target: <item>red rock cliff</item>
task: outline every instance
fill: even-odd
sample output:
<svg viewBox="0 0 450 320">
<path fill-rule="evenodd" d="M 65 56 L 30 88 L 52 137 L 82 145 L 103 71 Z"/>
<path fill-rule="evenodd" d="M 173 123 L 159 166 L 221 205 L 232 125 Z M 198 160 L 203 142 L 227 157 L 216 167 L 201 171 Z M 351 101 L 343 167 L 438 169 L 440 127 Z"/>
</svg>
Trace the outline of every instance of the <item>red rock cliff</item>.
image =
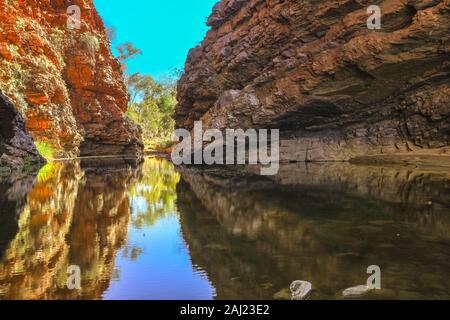
<svg viewBox="0 0 450 320">
<path fill-rule="evenodd" d="M 450 0 L 290 0 L 222 0 L 215 7 L 208 21 L 211 28 L 201 45 L 191 50 L 187 59 L 184 75 L 179 83 L 178 106 L 175 118 L 179 127 L 192 128 L 193 121 L 201 119 L 205 127 L 224 128 L 244 128 L 259 127 L 280 128 L 282 137 L 281 147 L 282 159 L 290 161 L 345 160 L 368 155 L 417 154 L 448 154 L 450 143 L 450 99 L 449 72 Z M 382 26 L 381 30 L 369 30 L 367 8 L 371 5 L 380 5 Z"/>
<path fill-rule="evenodd" d="M 28 129 L 36 140 L 46 141 L 54 145 L 61 156 L 120 154 L 133 154 L 141 152 L 142 148 L 140 129 L 128 120 L 125 116 L 128 98 L 121 66 L 112 56 L 104 25 L 95 8 L 92 0 L 0 0 L 0 89 L 13 100 L 26 119 Z M 78 5 L 81 10 L 81 29 L 71 29 L 67 27 L 67 8 L 71 5 Z"/>
</svg>

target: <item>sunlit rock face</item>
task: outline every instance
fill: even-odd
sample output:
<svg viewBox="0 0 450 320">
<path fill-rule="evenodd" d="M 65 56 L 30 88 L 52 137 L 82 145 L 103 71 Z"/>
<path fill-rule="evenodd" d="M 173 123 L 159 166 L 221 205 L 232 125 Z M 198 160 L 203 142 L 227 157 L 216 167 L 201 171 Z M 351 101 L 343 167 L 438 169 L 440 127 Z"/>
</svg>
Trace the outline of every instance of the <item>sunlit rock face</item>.
<svg viewBox="0 0 450 320">
<path fill-rule="evenodd" d="M 104 25 L 91 0 L 62 1 L 38 0 L 16 1 L 0 0 L 0 87 L 8 97 L 12 99 L 26 119 L 28 129 L 35 139 L 47 141 L 59 151 L 59 156 L 116 154 L 138 154 L 142 148 L 140 129 L 130 122 L 124 115 L 127 106 L 128 96 L 120 63 L 112 57 Z M 78 5 L 81 10 L 81 29 L 68 29 L 66 11 L 70 5 Z"/>
<path fill-rule="evenodd" d="M 449 49 L 448 0 L 426 0 L 342 1 L 222 0 L 215 7 L 208 21 L 211 28 L 201 45 L 191 50 L 186 61 L 185 70 L 178 87 L 178 106 L 175 118 L 179 127 L 191 129 L 195 120 L 203 120 L 204 127 L 223 128 L 280 128 L 282 136 L 281 159 L 287 161 L 346 160 L 368 155 L 415 154 L 449 154 L 450 94 L 448 60 Z M 369 30 L 366 23 L 370 15 L 366 10 L 371 5 L 379 5 L 381 9 L 382 30 Z"/>
<path fill-rule="evenodd" d="M 241 172 L 230 173 L 222 170 L 182 170 L 182 182 L 178 189 L 178 205 L 181 215 L 183 235 L 190 248 L 193 263 L 205 271 L 216 288 L 218 299 L 291 299 L 289 285 L 299 279 L 313 284 L 312 299 L 342 299 L 342 289 L 367 283 L 367 266 L 380 265 L 382 272 L 382 290 L 370 293 L 366 298 L 425 299 L 449 297 L 450 293 L 445 284 L 450 273 L 448 246 L 450 242 L 449 198 L 450 177 L 447 172 L 419 171 L 405 169 L 357 166 L 348 164 L 310 165 L 282 165 L 279 175 L 272 179 Z"/>
<path fill-rule="evenodd" d="M 32 139 L 25 126 L 25 123 L 23 118 L 9 99 L 0 92 L 0 167 L 4 168 L 5 172 L 0 171 L 0 176 L 12 173 L 13 168 L 15 170 L 22 168 L 26 165 L 30 166 L 40 162 L 44 163 L 45 161 L 38 153 Z M 6 167 L 9 169 L 6 173 Z"/>
<path fill-rule="evenodd" d="M 0 265 L 0 299 L 100 299 L 113 274 L 115 252 L 122 246 L 127 234 L 127 225 L 131 213 L 127 191 L 137 180 L 141 173 L 141 167 L 128 164 L 121 166 L 115 165 L 111 168 L 104 164 L 101 169 L 94 168 L 89 164 L 74 163 L 62 164 L 53 163 L 42 169 L 23 206 L 17 213 L 17 233 L 6 247 Z M 81 290 L 69 290 L 67 285 L 68 277 L 68 267 L 74 265 L 79 266 L 81 273 Z"/>
</svg>

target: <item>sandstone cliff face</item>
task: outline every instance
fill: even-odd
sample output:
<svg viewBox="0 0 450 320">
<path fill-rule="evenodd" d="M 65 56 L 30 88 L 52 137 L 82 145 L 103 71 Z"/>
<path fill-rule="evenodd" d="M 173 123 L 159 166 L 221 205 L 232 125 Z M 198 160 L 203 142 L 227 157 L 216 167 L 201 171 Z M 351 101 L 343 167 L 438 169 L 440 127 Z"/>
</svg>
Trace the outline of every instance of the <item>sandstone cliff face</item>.
<svg viewBox="0 0 450 320">
<path fill-rule="evenodd" d="M 140 129 L 130 122 L 124 115 L 127 106 L 128 96 L 120 64 L 111 54 L 109 41 L 106 36 L 104 24 L 96 11 L 92 0 L 78 0 L 74 1 L 58 0 L 0 0 L 0 87 L 16 104 L 26 119 L 28 129 L 36 140 L 47 141 L 60 151 L 58 156 L 94 155 L 128 153 L 138 153 L 142 148 Z M 72 30 L 67 27 L 67 8 L 71 5 L 78 5 L 81 10 L 81 28 Z"/>
<path fill-rule="evenodd" d="M 223 128 L 280 128 L 282 137 L 281 146 L 282 161 L 348 160 L 360 156 L 387 154 L 448 154 L 450 149 L 450 97 L 449 72 L 450 0 L 407 0 L 362 1 L 302 0 L 291 1 L 275 0 L 222 0 L 215 7 L 208 21 L 211 28 L 201 45 L 191 50 L 187 59 L 184 74 L 179 84 L 178 106 L 175 118 L 179 127 L 192 128 L 193 121 L 201 119 L 206 127 Z M 382 14 L 382 30 L 368 30 L 367 25 L 367 7 L 379 4 Z"/>
<path fill-rule="evenodd" d="M 38 153 L 31 137 L 25 127 L 25 123 L 23 118 L 10 101 L 0 93 L 0 167 L 8 167 L 8 172 L 4 173 L 9 173 L 11 168 L 19 169 L 24 167 L 26 164 L 31 165 L 37 162 L 41 162 L 44 163 L 45 161 Z M 0 175 L 4 175 L 1 171 Z"/>
</svg>

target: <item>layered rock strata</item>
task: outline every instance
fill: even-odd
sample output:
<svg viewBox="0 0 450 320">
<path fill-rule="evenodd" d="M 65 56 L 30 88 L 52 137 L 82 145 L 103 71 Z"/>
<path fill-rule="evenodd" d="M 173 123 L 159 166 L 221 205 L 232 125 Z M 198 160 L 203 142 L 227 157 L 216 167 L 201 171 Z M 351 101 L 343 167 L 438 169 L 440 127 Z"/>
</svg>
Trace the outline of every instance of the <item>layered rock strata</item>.
<svg viewBox="0 0 450 320">
<path fill-rule="evenodd" d="M 178 106 L 175 118 L 179 127 L 191 129 L 195 120 L 202 120 L 205 128 L 280 128 L 282 137 L 281 146 L 282 161 L 297 161 L 347 160 L 364 156 L 419 154 L 448 155 L 450 150 L 449 21 L 449 0 L 383 0 L 344 1 L 222 0 L 214 8 L 208 22 L 211 29 L 201 44 L 190 51 L 178 89 Z M 381 10 L 381 30 L 370 30 L 367 26 L 369 5 L 378 5 Z"/>
<path fill-rule="evenodd" d="M 36 0 L 18 1 L 0 0 L 0 87 L 7 96 L 11 98 L 26 119 L 28 129 L 36 140 L 44 141 L 52 145 L 60 157 L 84 155 L 133 154 L 141 152 L 142 144 L 140 129 L 126 118 L 124 114 L 127 108 L 128 96 L 120 63 L 112 56 L 104 25 L 91 0 L 77 0 L 73 1 L 57 0 Z M 80 28 L 73 28 L 67 12 L 70 5 L 77 5 L 80 9 Z"/>
</svg>

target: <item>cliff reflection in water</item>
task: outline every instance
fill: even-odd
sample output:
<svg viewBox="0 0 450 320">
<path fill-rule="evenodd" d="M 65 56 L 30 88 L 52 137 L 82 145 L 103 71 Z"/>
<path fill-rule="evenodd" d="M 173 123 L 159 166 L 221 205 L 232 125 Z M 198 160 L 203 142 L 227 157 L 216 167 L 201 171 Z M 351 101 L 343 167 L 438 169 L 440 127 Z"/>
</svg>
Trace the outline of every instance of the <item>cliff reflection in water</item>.
<svg viewBox="0 0 450 320">
<path fill-rule="evenodd" d="M 347 164 L 292 164 L 282 166 L 279 174 L 271 178 L 258 176 L 253 169 L 204 169 L 180 168 L 178 174 L 171 163 L 158 159 L 146 159 L 144 163 L 122 159 L 111 162 L 106 160 L 54 163 L 43 168 L 37 177 L 18 177 L 9 181 L 0 181 L 0 299 L 290 299 L 289 286 L 294 279 L 311 281 L 314 288 L 312 299 L 341 298 L 342 289 L 366 283 L 368 265 L 380 265 L 382 272 L 382 290 L 370 294 L 365 298 L 450 298 L 449 280 L 450 276 L 450 173 L 415 169 L 358 166 Z M 81 290 L 67 290 L 67 269 L 72 264 L 81 268 Z"/>
<path fill-rule="evenodd" d="M 367 167 L 344 164 L 291 164 L 282 166 L 279 174 L 271 179 L 251 175 L 214 170 L 199 171 L 182 169 L 183 184 L 179 185 L 178 199 L 185 239 L 189 245 L 193 262 L 205 269 L 215 287 L 218 299 L 290 299 L 289 284 L 295 280 L 308 280 L 314 285 L 313 299 L 339 299 L 343 289 L 366 283 L 368 265 L 380 265 L 382 272 L 382 290 L 369 294 L 366 298 L 419 299 L 450 298 L 450 174 L 446 172 L 430 172 L 414 169 Z"/>
<path fill-rule="evenodd" d="M 0 182 L 0 246 L 0 299 L 165 299 L 190 297 L 196 299 L 211 299 L 215 292 L 204 272 L 192 266 L 187 246 L 182 237 L 179 216 L 176 207 L 176 187 L 180 178 L 171 163 L 158 159 L 147 159 L 142 164 L 134 159 L 98 160 L 75 162 L 53 163 L 43 168 L 37 177 L 31 176 L 16 181 Z M 81 290 L 69 290 L 67 286 L 69 266 L 79 266 L 81 273 Z"/>
<path fill-rule="evenodd" d="M 0 264 L 0 299 L 46 299 L 75 298 L 98 299 L 108 284 L 111 276 L 115 254 L 126 238 L 128 220 L 130 216 L 130 207 L 126 192 L 135 183 L 141 171 L 139 166 L 115 162 L 113 167 L 104 167 L 99 171 L 82 170 L 78 161 L 71 163 L 51 163 L 41 170 L 34 185 L 29 192 L 23 209 L 17 213 L 18 232 L 5 251 Z M 82 290 L 67 290 L 67 268 L 71 265 L 79 265 L 82 271 Z"/>
</svg>

